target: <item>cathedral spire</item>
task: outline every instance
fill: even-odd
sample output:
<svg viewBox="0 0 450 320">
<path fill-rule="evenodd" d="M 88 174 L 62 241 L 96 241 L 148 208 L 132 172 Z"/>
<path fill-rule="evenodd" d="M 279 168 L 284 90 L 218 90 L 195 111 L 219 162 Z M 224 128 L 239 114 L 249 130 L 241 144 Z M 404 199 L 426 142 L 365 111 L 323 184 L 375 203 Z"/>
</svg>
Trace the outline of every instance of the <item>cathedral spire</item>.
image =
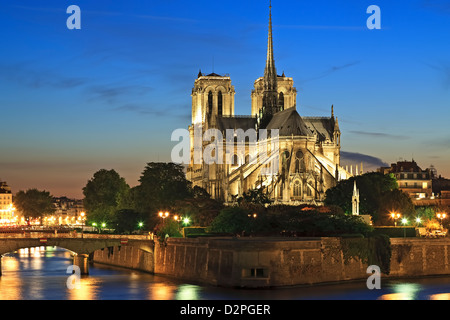
<svg viewBox="0 0 450 320">
<path fill-rule="evenodd" d="M 270 89 L 273 89 L 273 85 L 276 84 L 276 73 L 274 57 L 273 48 L 273 44 L 272 23 L 272 18 L 271 11 L 272 9 L 271 2 L 270 0 L 269 13 L 269 24 L 268 37 L 267 54 L 265 71 L 264 76 L 265 80 L 270 81 L 272 86 Z"/>
<path fill-rule="evenodd" d="M 270 0 L 269 11 L 269 20 L 268 37 L 267 52 L 266 63 L 263 80 L 264 84 L 263 99 L 262 110 L 260 110 L 261 122 L 261 127 L 265 127 L 269 123 L 271 118 L 273 114 L 279 111 L 278 104 L 277 79 L 273 49 L 272 19 L 271 11 L 272 9 L 271 2 Z"/>
</svg>

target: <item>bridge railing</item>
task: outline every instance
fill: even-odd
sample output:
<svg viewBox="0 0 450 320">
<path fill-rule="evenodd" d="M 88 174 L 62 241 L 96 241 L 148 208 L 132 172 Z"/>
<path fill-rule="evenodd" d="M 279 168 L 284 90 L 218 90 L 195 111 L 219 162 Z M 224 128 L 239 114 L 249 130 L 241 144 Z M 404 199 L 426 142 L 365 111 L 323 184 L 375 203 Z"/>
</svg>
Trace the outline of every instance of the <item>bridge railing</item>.
<svg viewBox="0 0 450 320">
<path fill-rule="evenodd" d="M 146 240 L 152 240 L 154 236 L 150 235 L 131 235 L 97 234 L 84 234 L 77 232 L 58 233 L 38 232 L 28 232 L 24 232 L 10 233 L 0 233 L 0 239 L 5 239 L 12 238 L 16 239 L 21 238 L 33 239 L 52 238 L 59 238 L 82 239 L 123 239 Z"/>
</svg>

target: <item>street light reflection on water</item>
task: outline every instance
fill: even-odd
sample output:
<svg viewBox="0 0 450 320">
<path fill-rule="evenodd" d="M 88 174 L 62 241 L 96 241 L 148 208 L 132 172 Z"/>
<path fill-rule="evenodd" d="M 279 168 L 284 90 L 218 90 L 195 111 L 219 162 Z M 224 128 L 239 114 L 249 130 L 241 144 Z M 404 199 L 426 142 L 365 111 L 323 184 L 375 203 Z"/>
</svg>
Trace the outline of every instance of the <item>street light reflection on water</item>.
<svg viewBox="0 0 450 320">
<path fill-rule="evenodd" d="M 368 290 L 365 281 L 332 285 L 309 286 L 260 290 L 247 290 L 198 285 L 141 272 L 95 264 L 90 266 L 90 275 L 81 276 L 79 289 L 69 289 L 66 282 L 71 275 L 67 273 L 67 268 L 72 265 L 72 252 L 60 248 L 42 246 L 33 248 L 21 249 L 16 252 L 3 255 L 2 260 L 2 276 L 0 276 L 0 300 L 158 300 L 238 300 L 242 299 L 275 300 L 388 300 L 450 300 L 450 277 L 415 279 L 417 280 L 398 280 L 382 279 L 381 290 Z"/>
</svg>

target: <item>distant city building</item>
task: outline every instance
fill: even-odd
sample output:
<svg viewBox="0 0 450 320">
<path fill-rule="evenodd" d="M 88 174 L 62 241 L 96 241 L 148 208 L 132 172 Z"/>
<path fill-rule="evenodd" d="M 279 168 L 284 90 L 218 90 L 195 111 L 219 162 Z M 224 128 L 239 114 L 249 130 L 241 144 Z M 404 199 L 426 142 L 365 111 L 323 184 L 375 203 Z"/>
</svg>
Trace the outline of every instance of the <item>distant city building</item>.
<svg viewBox="0 0 450 320">
<path fill-rule="evenodd" d="M 383 167 L 379 169 L 379 172 L 386 174 L 392 173 L 397 180 L 399 189 L 408 194 L 413 200 L 434 199 L 434 196 L 432 188 L 432 171 L 429 169 L 422 170 L 413 159 L 412 161 L 401 161 L 391 164 L 391 167 Z"/>
<path fill-rule="evenodd" d="M 12 194 L 11 189 L 6 182 L 0 181 L 0 225 L 9 225 L 15 223 L 17 219 L 14 206 L 12 200 Z"/>
<path fill-rule="evenodd" d="M 83 215 L 84 211 L 83 202 L 82 200 L 72 199 L 65 197 L 53 197 L 53 202 L 55 209 L 54 214 L 43 217 L 43 225 L 81 225 L 85 216 Z"/>
</svg>

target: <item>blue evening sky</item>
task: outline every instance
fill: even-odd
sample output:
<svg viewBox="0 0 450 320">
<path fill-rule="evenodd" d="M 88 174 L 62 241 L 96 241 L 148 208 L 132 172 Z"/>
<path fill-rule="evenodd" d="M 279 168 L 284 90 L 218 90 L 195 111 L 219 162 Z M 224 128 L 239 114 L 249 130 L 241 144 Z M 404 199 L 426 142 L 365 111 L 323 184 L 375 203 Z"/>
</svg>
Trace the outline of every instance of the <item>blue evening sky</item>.
<svg viewBox="0 0 450 320">
<path fill-rule="evenodd" d="M 131 186 L 135 185 L 146 163 L 153 161 L 170 161 L 170 151 L 176 143 L 170 141 L 172 130 L 190 125 L 191 91 L 198 72 L 229 74 L 235 87 L 236 114 L 250 115 L 251 103 L 250 95 L 254 80 L 263 75 L 267 48 L 268 0 L 191 1 L 83 0 L 0 1 L 0 178 L 8 182 L 15 191 L 35 187 L 48 190 L 57 196 L 81 197 L 81 189 L 97 170 L 104 168 L 117 170 Z M 424 169 L 434 164 L 439 174 L 450 178 L 450 2 L 442 0 L 378 0 L 290 1 L 272 0 L 275 61 L 278 72 L 293 77 L 298 93 L 297 108 L 301 116 L 329 116 L 332 103 L 339 120 L 342 137 L 343 164 L 364 160 L 366 168 L 374 168 L 379 164 L 414 159 Z M 373 4 L 381 8 L 381 30 L 370 30 L 366 27 L 367 7 Z M 68 30 L 66 8 L 73 3 L 81 8 L 81 30 Z"/>
</svg>

